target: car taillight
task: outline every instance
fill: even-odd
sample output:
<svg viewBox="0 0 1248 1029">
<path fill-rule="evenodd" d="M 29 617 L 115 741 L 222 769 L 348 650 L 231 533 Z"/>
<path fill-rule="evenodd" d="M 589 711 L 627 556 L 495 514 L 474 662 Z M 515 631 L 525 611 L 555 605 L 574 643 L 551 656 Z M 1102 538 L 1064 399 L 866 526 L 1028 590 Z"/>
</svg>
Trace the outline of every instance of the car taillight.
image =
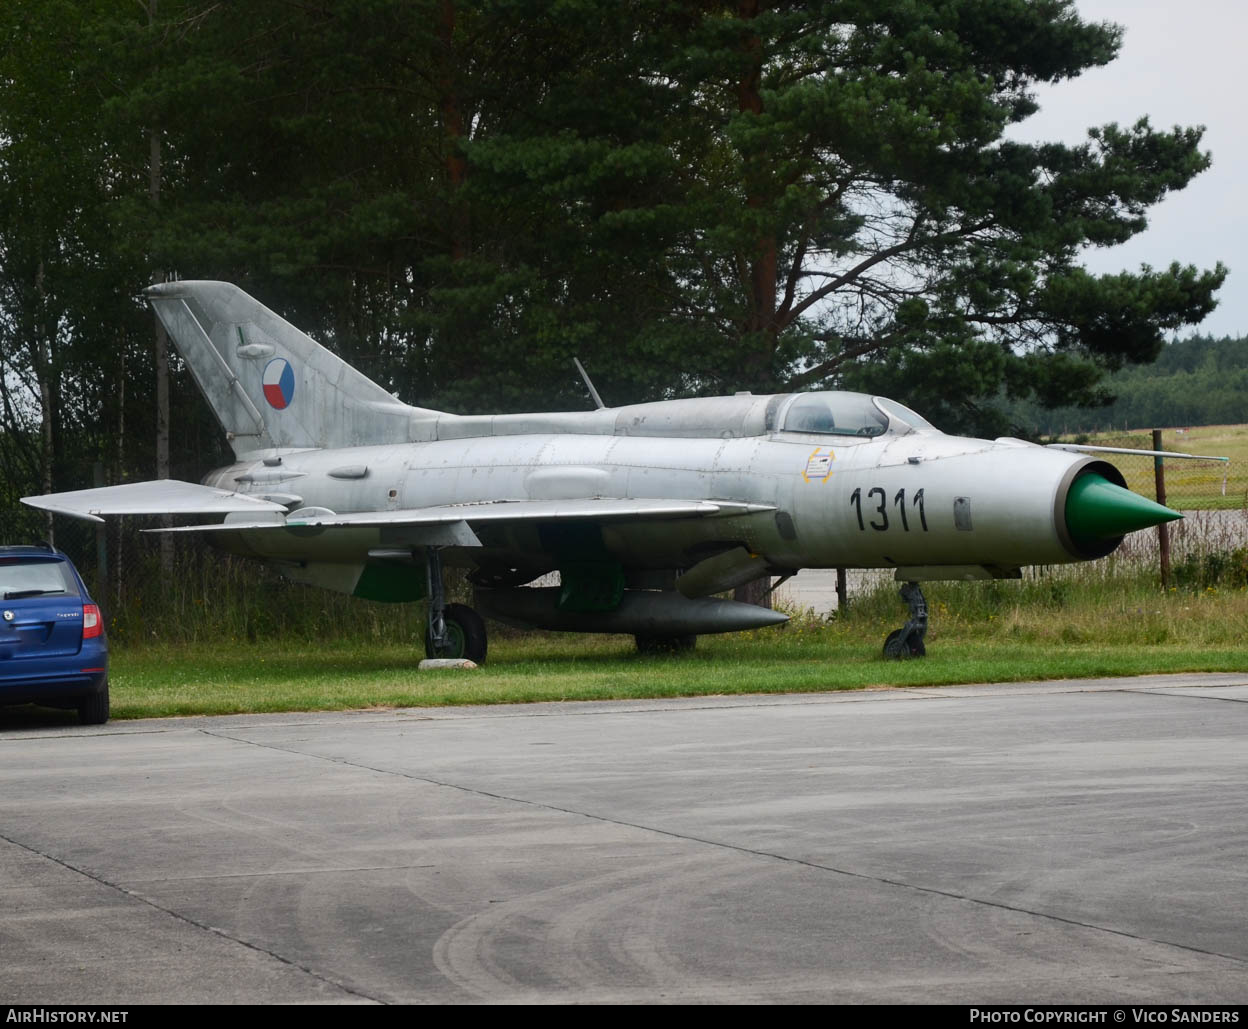
<svg viewBox="0 0 1248 1029">
<path fill-rule="evenodd" d="M 102 620 L 99 607 L 93 603 L 84 603 L 83 608 L 83 639 L 99 637 L 103 631 Z"/>
</svg>

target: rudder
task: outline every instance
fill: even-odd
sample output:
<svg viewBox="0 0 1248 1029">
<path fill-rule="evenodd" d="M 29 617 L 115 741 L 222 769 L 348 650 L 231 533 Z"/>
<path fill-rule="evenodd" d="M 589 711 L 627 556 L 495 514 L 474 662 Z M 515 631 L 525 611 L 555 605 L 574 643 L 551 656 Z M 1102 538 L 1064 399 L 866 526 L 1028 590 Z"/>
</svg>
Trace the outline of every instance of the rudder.
<svg viewBox="0 0 1248 1029">
<path fill-rule="evenodd" d="M 144 291 L 227 434 L 231 446 L 238 457 L 269 449 L 329 448 L 404 442 L 420 437 L 415 424 L 436 420 L 439 412 L 408 406 L 233 284 L 213 281 L 179 281 L 154 285 Z"/>
</svg>

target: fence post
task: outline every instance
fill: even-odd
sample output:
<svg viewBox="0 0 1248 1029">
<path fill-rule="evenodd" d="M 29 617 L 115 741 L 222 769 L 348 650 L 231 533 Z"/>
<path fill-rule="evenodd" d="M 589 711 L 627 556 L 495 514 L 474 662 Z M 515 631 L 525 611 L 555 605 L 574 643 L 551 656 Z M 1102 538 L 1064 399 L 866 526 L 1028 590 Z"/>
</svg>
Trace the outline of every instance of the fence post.
<svg viewBox="0 0 1248 1029">
<path fill-rule="evenodd" d="M 1168 523 L 1163 522 L 1157 526 L 1159 545 L 1160 573 L 1163 589 L 1168 589 L 1170 578 L 1170 551 L 1168 529 Z M 1164 458 L 1159 455 L 1154 457 L 1155 485 L 1155 495 L 1157 503 L 1166 506 L 1166 495 L 1164 473 Z M 1162 451 L 1162 430 L 1155 428 L 1152 432 L 1153 450 Z"/>
<path fill-rule="evenodd" d="M 108 610 L 111 605 L 109 594 L 109 577 L 107 535 L 107 525 L 97 524 L 95 528 L 96 556 L 96 582 L 95 599 L 104 609 L 104 616 L 107 620 Z M 105 486 L 105 476 L 103 462 L 95 461 L 93 467 L 93 481 L 96 488 Z"/>
</svg>

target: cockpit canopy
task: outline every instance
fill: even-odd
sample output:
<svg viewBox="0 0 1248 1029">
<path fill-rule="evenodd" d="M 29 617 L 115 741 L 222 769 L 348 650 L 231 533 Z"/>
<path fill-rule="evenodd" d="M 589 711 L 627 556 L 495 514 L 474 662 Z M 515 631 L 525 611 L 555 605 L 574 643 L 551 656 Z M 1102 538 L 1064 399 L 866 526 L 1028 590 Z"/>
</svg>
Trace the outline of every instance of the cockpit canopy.
<svg viewBox="0 0 1248 1029">
<path fill-rule="evenodd" d="M 466 416 L 439 414 L 433 423 L 428 438 L 447 439 L 542 433 L 567 433 L 672 438 L 737 438 L 769 435 L 776 432 L 837 436 L 843 444 L 852 436 L 864 441 L 890 431 L 899 435 L 916 430 L 937 431 L 928 421 L 899 403 L 882 397 L 839 390 L 807 393 L 762 395 L 739 393 L 731 396 L 701 397 L 651 402 L 592 411 Z M 413 440 L 421 438 L 419 429 L 413 432 Z"/>
<path fill-rule="evenodd" d="M 787 432 L 864 437 L 875 437 L 887 431 L 891 419 L 901 423 L 901 431 L 908 429 L 934 430 L 933 426 L 919 415 L 895 401 L 853 392 L 828 391 L 800 394 L 796 395 L 783 414 L 780 429 Z"/>
</svg>

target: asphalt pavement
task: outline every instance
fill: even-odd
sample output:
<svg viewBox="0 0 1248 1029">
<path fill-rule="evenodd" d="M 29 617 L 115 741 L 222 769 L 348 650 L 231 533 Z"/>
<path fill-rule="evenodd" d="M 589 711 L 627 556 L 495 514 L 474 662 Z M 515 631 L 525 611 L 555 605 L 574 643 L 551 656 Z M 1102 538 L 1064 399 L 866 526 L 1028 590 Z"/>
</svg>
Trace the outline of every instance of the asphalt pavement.
<svg viewBox="0 0 1248 1029">
<path fill-rule="evenodd" d="M 293 1003 L 655 1002 L 1244 1003 L 1248 998 L 1248 673 L 821 694 L 153 720 L 89 728 L 0 718 L 0 998 L 10 1003 Z"/>
</svg>

